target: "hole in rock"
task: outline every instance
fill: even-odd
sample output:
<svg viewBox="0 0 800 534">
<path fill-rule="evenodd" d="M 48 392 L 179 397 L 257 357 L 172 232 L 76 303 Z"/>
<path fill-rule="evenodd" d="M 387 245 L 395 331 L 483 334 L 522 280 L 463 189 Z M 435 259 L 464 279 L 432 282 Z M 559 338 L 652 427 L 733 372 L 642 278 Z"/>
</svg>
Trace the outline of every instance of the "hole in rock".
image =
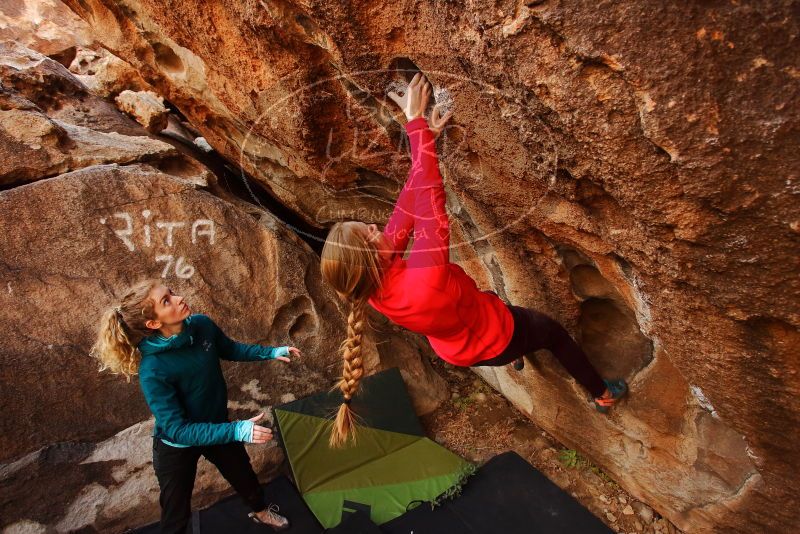
<svg viewBox="0 0 800 534">
<path fill-rule="evenodd" d="M 312 308 L 312 304 L 310 298 L 305 295 L 300 295 L 281 305 L 278 309 L 272 322 L 272 332 L 276 332 L 279 336 L 283 336 L 286 332 L 290 332 L 290 336 L 293 340 L 295 335 L 302 335 L 314 329 L 313 318 L 308 314 L 308 310 Z M 303 316 L 309 317 L 303 320 Z"/>
<path fill-rule="evenodd" d="M 570 270 L 570 278 L 573 291 L 582 301 L 591 298 L 600 298 L 613 299 L 619 294 L 616 290 L 600 273 L 597 269 L 589 265 L 577 265 Z"/>
<path fill-rule="evenodd" d="M 610 254 L 615 260 L 626 277 L 631 278 L 633 275 L 633 270 L 631 264 L 626 260 L 622 257 L 615 253 Z"/>
<path fill-rule="evenodd" d="M 569 270 L 578 265 L 593 265 L 593 262 L 583 254 L 571 248 L 562 246 L 557 246 L 556 251 L 560 257 L 565 267 Z"/>
<path fill-rule="evenodd" d="M 631 311 L 622 307 L 614 300 L 599 298 L 590 298 L 581 303 L 580 310 L 579 327 L 582 347 L 602 376 L 612 378 L 620 377 L 629 380 L 652 360 L 652 342 L 642 334 Z"/>
<path fill-rule="evenodd" d="M 167 174 L 188 179 L 195 177 L 201 176 L 204 170 L 202 165 L 187 157 L 182 155 L 178 155 L 165 158 L 155 163 L 155 167 Z"/>
<path fill-rule="evenodd" d="M 62 51 L 53 54 L 48 57 L 59 63 L 68 69 L 71 64 L 75 58 L 77 54 L 77 49 L 74 45 Z"/>
<path fill-rule="evenodd" d="M 313 316 L 304 312 L 297 317 L 289 330 L 289 338 L 293 341 L 304 338 L 314 333 L 316 327 L 316 323 Z"/>
<path fill-rule="evenodd" d="M 420 71 L 419 67 L 411 60 L 405 57 L 397 57 L 390 61 L 388 69 L 392 71 L 397 71 L 399 76 L 401 76 L 407 83 L 411 81 L 416 74 Z"/>
<path fill-rule="evenodd" d="M 314 24 L 313 20 L 304 14 L 298 12 L 295 16 L 295 20 L 303 29 L 308 35 L 313 35 L 319 33 L 315 23 Z"/>
<path fill-rule="evenodd" d="M 167 72 L 174 73 L 181 72 L 183 69 L 183 63 L 176 53 L 169 47 L 161 43 L 153 43 L 152 46 L 155 56 L 156 63 Z"/>
<path fill-rule="evenodd" d="M 639 371 L 650 363 L 653 357 L 653 342 L 642 333 L 634 312 L 629 307 L 614 284 L 607 280 L 586 255 L 569 247 L 561 246 L 556 249 L 568 271 L 573 294 L 581 301 L 579 322 L 580 344 L 601 375 L 605 377 L 619 377 L 629 380 Z"/>
<path fill-rule="evenodd" d="M 562 167 L 558 167 L 556 171 L 556 178 L 559 180 L 571 183 L 576 181 L 572 173 L 568 170 Z M 543 159 L 542 157 L 542 161 L 544 161 Z"/>
<path fill-rule="evenodd" d="M 402 96 L 405 89 L 404 85 L 408 84 L 417 73 L 421 73 L 427 77 L 423 70 L 416 65 L 412 60 L 406 57 L 396 57 L 390 61 L 388 68 L 390 72 L 390 84 L 388 88 L 395 91 Z M 425 116 L 430 117 L 434 106 L 437 100 L 441 98 L 438 93 L 437 84 L 429 77 L 428 80 L 431 84 L 433 91 L 425 111 Z M 454 129 L 449 127 L 448 132 Z"/>
</svg>

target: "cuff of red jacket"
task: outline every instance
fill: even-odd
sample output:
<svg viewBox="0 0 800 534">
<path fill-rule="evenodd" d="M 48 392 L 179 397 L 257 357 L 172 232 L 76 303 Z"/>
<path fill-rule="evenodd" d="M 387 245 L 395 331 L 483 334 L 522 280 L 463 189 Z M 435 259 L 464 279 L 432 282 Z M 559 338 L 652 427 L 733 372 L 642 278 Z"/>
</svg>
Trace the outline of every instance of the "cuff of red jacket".
<svg viewBox="0 0 800 534">
<path fill-rule="evenodd" d="M 407 122 L 405 125 L 406 132 L 408 133 L 425 128 L 428 128 L 427 120 L 423 117 L 419 117 Z"/>
</svg>

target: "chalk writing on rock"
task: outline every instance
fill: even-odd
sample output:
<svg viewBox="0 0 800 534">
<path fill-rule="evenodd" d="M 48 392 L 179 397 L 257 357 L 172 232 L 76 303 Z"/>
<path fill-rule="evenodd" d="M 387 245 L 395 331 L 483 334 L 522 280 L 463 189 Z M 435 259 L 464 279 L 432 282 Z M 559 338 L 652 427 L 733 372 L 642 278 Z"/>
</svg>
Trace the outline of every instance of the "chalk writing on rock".
<svg viewBox="0 0 800 534">
<path fill-rule="evenodd" d="M 194 220 L 191 224 L 187 221 L 169 221 L 151 220 L 153 213 L 149 210 L 142 210 L 141 215 L 141 238 L 139 246 L 146 249 L 154 246 L 154 237 L 157 245 L 173 248 L 183 236 L 190 241 L 192 245 L 196 245 L 204 238 L 209 245 L 214 245 L 216 237 L 216 228 L 213 220 L 203 218 Z M 110 219 L 106 217 L 100 218 L 100 223 L 109 226 L 130 252 L 136 251 L 137 245 L 135 239 L 137 223 L 136 219 L 129 212 L 116 212 Z M 194 267 L 189 264 L 183 256 L 177 256 L 173 254 L 160 254 L 155 256 L 155 262 L 165 264 L 161 277 L 166 278 L 174 266 L 174 272 L 177 277 L 187 279 L 191 277 L 195 271 Z"/>
</svg>

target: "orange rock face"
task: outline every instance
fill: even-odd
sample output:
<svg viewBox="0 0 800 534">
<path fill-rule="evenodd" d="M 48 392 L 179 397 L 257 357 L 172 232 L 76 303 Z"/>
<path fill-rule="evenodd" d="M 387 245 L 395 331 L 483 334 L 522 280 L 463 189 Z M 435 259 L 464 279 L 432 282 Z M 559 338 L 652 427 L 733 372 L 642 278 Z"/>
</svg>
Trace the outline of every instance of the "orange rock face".
<svg viewBox="0 0 800 534">
<path fill-rule="evenodd" d="M 95 28 L 102 43 L 133 65 L 159 93 L 181 110 L 215 149 L 265 183 L 281 201 L 318 226 L 349 217 L 383 223 L 408 169 L 398 117 L 384 93 L 401 79 L 393 68 L 421 69 L 435 85 L 438 99 L 451 101 L 456 113 L 440 148 L 453 221 L 453 256 L 483 285 L 518 305 L 534 306 L 558 318 L 578 337 L 603 374 L 628 378 L 631 396 L 608 417 L 594 413 L 577 388 L 547 355 L 536 355 L 537 368 L 516 376 L 500 369 L 480 373 L 548 431 L 586 453 L 631 491 L 688 532 L 795 531 L 800 521 L 794 481 L 800 476 L 796 447 L 800 426 L 798 257 L 800 252 L 798 117 L 797 12 L 793 2 L 688 4 L 595 2 L 573 7 L 561 2 L 369 2 L 226 2 L 164 5 L 157 1 L 67 0 L 68 5 Z"/>
<path fill-rule="evenodd" d="M 90 26 L 81 19 L 59 0 L 5 0 L 0 8 L 0 41 L 12 40 L 43 54 L 56 58 L 60 61 L 74 57 L 76 46 L 89 46 L 95 43 Z"/>
</svg>

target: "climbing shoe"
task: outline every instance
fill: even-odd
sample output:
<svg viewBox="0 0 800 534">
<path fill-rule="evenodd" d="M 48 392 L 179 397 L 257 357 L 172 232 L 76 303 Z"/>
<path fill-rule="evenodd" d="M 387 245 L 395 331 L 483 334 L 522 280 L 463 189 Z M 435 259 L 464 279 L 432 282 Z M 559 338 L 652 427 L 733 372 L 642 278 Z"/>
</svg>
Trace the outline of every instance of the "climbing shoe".
<svg viewBox="0 0 800 534">
<path fill-rule="evenodd" d="M 525 363 L 523 357 L 521 357 L 514 360 L 513 365 L 512 363 L 513 367 L 516 371 L 522 371 L 524 368 Z"/>
<path fill-rule="evenodd" d="M 260 519 L 254 511 L 247 515 L 256 523 L 272 527 L 272 530 L 276 532 L 282 531 L 288 529 L 290 526 L 289 520 L 285 517 L 277 513 L 279 509 L 277 505 L 271 503 L 266 510 L 266 519 Z"/>
<path fill-rule="evenodd" d="M 614 405 L 618 399 L 622 398 L 627 392 L 628 388 L 626 383 L 622 378 L 617 380 L 604 380 L 604 381 L 611 396 L 606 398 L 598 397 L 594 399 L 595 408 L 602 413 L 608 413 L 610 407 Z"/>
</svg>

